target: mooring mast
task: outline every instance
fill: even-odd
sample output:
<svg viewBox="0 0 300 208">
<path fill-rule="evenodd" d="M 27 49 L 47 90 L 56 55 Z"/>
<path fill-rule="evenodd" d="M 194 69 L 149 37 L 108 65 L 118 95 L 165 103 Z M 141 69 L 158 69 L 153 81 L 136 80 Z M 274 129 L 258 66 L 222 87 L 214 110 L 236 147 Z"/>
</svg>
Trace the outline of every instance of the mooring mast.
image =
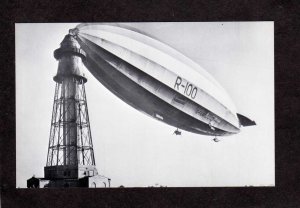
<svg viewBox="0 0 300 208">
<path fill-rule="evenodd" d="M 103 187 L 110 186 L 110 180 L 106 177 L 98 175 L 95 162 L 89 118 L 87 104 L 85 89 L 84 84 L 88 81 L 82 72 L 83 62 L 86 56 L 85 52 L 81 49 L 76 39 L 73 34 L 67 34 L 63 40 L 59 48 L 54 51 L 54 57 L 59 61 L 57 73 L 53 78 L 56 83 L 53 108 L 50 134 L 46 167 L 44 167 L 44 179 L 50 180 L 48 187 Z"/>
</svg>

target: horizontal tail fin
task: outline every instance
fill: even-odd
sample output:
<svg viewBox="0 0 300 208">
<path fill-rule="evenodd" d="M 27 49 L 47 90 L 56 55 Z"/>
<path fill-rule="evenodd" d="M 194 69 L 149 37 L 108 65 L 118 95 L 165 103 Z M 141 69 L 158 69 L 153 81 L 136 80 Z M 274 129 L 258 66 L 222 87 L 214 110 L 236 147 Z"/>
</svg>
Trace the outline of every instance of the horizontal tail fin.
<svg viewBox="0 0 300 208">
<path fill-rule="evenodd" d="M 252 120 L 251 120 L 248 118 L 240 114 L 237 114 L 239 120 L 242 126 L 251 126 L 256 125 L 256 122 Z"/>
</svg>

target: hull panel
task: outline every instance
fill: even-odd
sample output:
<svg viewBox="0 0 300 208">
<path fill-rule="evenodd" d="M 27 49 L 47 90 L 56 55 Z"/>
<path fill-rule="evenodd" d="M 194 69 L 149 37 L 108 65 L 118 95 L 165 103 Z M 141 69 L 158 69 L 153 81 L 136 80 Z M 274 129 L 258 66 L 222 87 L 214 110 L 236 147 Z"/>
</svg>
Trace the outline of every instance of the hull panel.
<svg viewBox="0 0 300 208">
<path fill-rule="evenodd" d="M 122 60 L 122 63 L 126 63 L 137 68 L 162 83 L 171 88 L 175 90 L 188 99 L 202 106 L 203 106 L 211 112 L 232 124 L 237 128 L 239 128 L 239 122 L 235 113 L 230 110 L 219 101 L 212 96 L 221 97 L 222 91 L 219 89 L 213 86 L 212 82 L 206 79 L 200 79 L 201 82 L 196 84 L 189 81 L 183 76 L 171 70 L 177 65 L 168 66 L 172 68 L 167 68 L 163 66 L 161 62 L 155 62 L 147 58 L 128 49 L 109 41 L 101 39 L 101 38 L 86 34 L 81 34 L 80 38 L 85 42 L 90 42 L 109 52 L 114 55 L 115 58 L 108 60 L 109 63 L 119 70 L 122 70 L 125 75 L 128 70 L 124 69 L 124 66 L 120 66 L 120 60 Z M 146 48 L 144 54 L 148 53 L 148 48 Z M 134 78 L 129 74 L 128 78 Z"/>
<path fill-rule="evenodd" d="M 140 111 L 163 122 L 181 129 L 195 133 L 206 135 L 220 136 L 229 135 L 240 132 L 239 130 L 221 118 L 191 100 L 187 99 L 178 92 L 162 83 L 140 70 L 93 43 L 87 40 L 79 39 L 79 42 L 82 48 L 87 54 L 87 59 L 83 62 L 89 70 L 101 83 L 118 97 L 128 104 Z"/>
</svg>

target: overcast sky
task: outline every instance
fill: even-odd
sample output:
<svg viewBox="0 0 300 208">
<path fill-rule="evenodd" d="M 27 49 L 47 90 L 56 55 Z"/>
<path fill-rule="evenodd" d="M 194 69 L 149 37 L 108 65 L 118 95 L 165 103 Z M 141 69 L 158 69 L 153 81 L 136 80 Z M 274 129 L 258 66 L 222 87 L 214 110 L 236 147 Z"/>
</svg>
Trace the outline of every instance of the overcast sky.
<svg viewBox="0 0 300 208">
<path fill-rule="evenodd" d="M 171 187 L 243 186 L 247 185 L 260 186 L 269 186 L 275 184 L 274 155 L 274 29 L 273 22 L 239 22 L 235 23 L 225 22 L 213 23 L 126 23 L 133 27 L 144 32 L 176 49 L 200 65 L 218 81 L 228 93 L 237 107 L 238 112 L 256 121 L 257 126 L 242 128 L 241 133 L 232 136 L 220 138 L 220 142 L 216 143 L 212 141 L 213 137 L 194 134 L 183 131 L 182 137 L 172 135 L 175 128 L 145 115 L 131 107 L 112 94 L 84 68 L 87 79 L 86 90 L 91 128 L 97 169 L 99 173 L 112 179 L 112 186 L 141 187 L 160 185 Z M 59 45 L 70 28 L 74 28 L 77 24 L 16 24 L 16 141 L 17 187 L 26 187 L 26 180 L 33 175 L 40 177 L 44 176 L 43 169 L 46 163 L 48 145 L 55 84 L 52 78 L 56 74 L 58 63 L 53 56 L 53 52 Z"/>
</svg>

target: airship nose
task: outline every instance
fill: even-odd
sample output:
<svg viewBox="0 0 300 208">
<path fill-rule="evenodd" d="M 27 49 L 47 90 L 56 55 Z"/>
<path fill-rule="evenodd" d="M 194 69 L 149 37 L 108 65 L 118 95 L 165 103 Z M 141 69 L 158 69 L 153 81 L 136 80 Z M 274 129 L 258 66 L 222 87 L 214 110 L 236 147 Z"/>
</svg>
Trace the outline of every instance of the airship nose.
<svg viewBox="0 0 300 208">
<path fill-rule="evenodd" d="M 69 34 L 73 36 L 77 36 L 78 35 L 79 29 L 78 28 L 74 28 L 69 30 Z"/>
</svg>

